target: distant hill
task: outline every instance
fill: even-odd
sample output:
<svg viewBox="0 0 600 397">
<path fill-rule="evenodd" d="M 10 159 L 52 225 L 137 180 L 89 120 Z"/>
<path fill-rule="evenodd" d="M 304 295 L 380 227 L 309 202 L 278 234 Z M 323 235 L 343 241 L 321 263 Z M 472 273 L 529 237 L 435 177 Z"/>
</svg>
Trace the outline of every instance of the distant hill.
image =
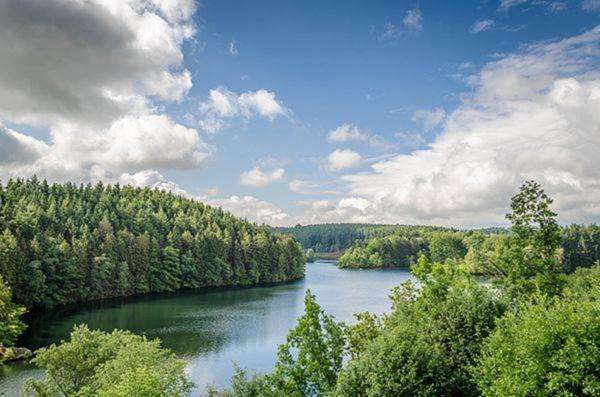
<svg viewBox="0 0 600 397">
<path fill-rule="evenodd" d="M 395 234 L 419 234 L 426 231 L 430 231 L 455 230 L 448 228 L 432 226 L 395 225 L 375 224 L 344 223 L 340 224 L 321 224 L 303 226 L 271 228 L 276 232 L 293 236 L 306 249 L 312 249 L 318 253 L 331 253 L 343 251 L 353 246 L 358 242 L 363 243 L 372 239 Z"/>
</svg>

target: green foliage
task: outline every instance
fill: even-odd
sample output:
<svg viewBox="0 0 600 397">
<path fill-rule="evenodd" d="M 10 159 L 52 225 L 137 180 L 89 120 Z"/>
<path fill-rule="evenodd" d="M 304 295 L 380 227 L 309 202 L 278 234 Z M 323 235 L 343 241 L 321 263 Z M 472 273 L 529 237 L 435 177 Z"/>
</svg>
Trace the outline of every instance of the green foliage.
<svg viewBox="0 0 600 397">
<path fill-rule="evenodd" d="M 347 327 L 345 331 L 345 334 L 347 349 L 350 354 L 351 358 L 355 358 L 359 356 L 373 340 L 374 340 L 382 333 L 383 323 L 383 319 L 368 312 L 364 312 L 353 315 L 358 322 Z"/>
<path fill-rule="evenodd" d="M 20 318 L 25 312 L 25 308 L 17 305 L 12 302 L 12 293 L 10 288 L 0 276 L 0 346 L 12 346 L 26 327 Z M 4 355 L 0 354 L 0 361 L 1 363 Z"/>
<path fill-rule="evenodd" d="M 313 249 L 311 248 L 310 248 L 306 250 L 305 253 L 306 262 L 312 263 L 315 262 L 315 253 Z"/>
<path fill-rule="evenodd" d="M 427 248 L 425 240 L 419 236 L 408 237 L 396 235 L 374 239 L 370 241 L 363 247 L 356 247 L 350 248 L 338 259 L 338 267 L 343 268 L 372 268 L 395 267 L 409 267 L 415 260 L 417 256 Z"/>
<path fill-rule="evenodd" d="M 577 225 L 572 225 L 563 229 L 562 235 L 563 237 L 563 268 L 565 272 L 570 273 L 581 267 L 588 268 L 592 266 L 598 261 L 600 261 L 600 226 L 594 224 L 589 226 Z"/>
<path fill-rule="evenodd" d="M 413 327 L 405 326 L 398 326 L 385 332 L 378 338 L 356 359 L 351 360 L 346 368 L 340 375 L 334 396 L 340 397 L 363 396 L 434 396 L 443 395 L 444 380 L 438 377 L 445 375 L 444 357 L 438 345 L 432 345 L 421 340 L 421 336 Z"/>
<path fill-rule="evenodd" d="M 89 330 L 85 325 L 73 328 L 70 341 L 40 349 L 36 353 L 33 363 L 46 371 L 46 380 L 29 380 L 26 390 L 27 394 L 33 396 L 72 396 L 83 397 L 100 396 L 105 397 L 148 396 L 152 397 L 173 396 L 177 397 L 189 395 L 193 386 L 186 378 L 184 362 L 175 358 L 171 352 L 160 347 L 160 342 L 126 332 L 116 330 L 111 333 Z"/>
<path fill-rule="evenodd" d="M 512 213 L 507 214 L 506 218 L 512 222 L 512 228 L 516 233 L 518 238 L 533 249 L 535 254 L 540 256 L 542 260 L 546 261 L 545 265 L 551 267 L 555 265 L 556 254 L 556 250 L 561 246 L 562 240 L 559 227 L 555 219 L 557 214 L 550 210 L 550 206 L 554 200 L 549 198 L 538 183 L 534 181 L 528 181 L 520 187 L 520 192 L 511 199 L 511 205 Z"/>
<path fill-rule="evenodd" d="M 472 274 L 495 275 L 502 271 L 503 268 L 498 265 L 503 250 L 510 246 L 512 240 L 515 235 L 503 234 L 494 234 L 486 235 L 479 232 L 475 232 L 466 237 L 465 241 L 467 248 L 467 252 L 464 258 L 464 262 L 461 263 L 463 269 Z"/>
<path fill-rule="evenodd" d="M 503 313 L 503 307 L 489 289 L 478 284 L 452 264 L 432 264 L 422 255 L 413 269 L 422 287 L 410 282 L 395 290 L 393 297 L 393 311 L 385 321 L 384 326 L 377 337 L 349 361 L 347 367 L 340 375 L 336 390 L 337 396 L 477 396 L 475 384 L 469 369 L 476 361 L 483 341 L 494 328 L 495 320 Z"/>
<path fill-rule="evenodd" d="M 296 327 L 289 332 L 285 343 L 279 346 L 277 360 L 274 371 L 266 375 L 254 375 L 249 380 L 246 372 L 236 366 L 236 372 L 232 379 L 232 388 L 223 390 L 209 388 L 207 396 L 236 397 L 285 397 L 323 396 L 331 393 L 335 386 L 338 374 L 342 368 L 344 354 L 346 350 L 345 337 L 346 325 L 336 322 L 332 316 L 326 315 L 318 304 L 315 296 L 308 290 L 305 296 L 305 307 L 303 315 L 298 318 Z"/>
<path fill-rule="evenodd" d="M 304 277 L 304 255 L 295 240 L 288 236 L 272 234 L 266 226 L 259 226 L 237 218 L 226 212 L 206 206 L 199 202 L 157 190 L 105 185 L 48 184 L 34 179 L 10 181 L 4 186 L 0 184 L 0 273 L 13 289 L 15 301 L 29 307 L 52 307 L 69 303 L 158 291 L 171 291 L 183 288 L 230 285 L 246 285 L 284 281 Z"/>
<path fill-rule="evenodd" d="M 596 226 L 560 229 L 550 208 L 551 201 L 536 182 L 527 182 L 512 200 L 512 213 L 507 216 L 513 223 L 513 234 L 476 231 L 422 231 L 409 237 L 396 234 L 375 238 L 365 243 L 360 241 L 341 258 L 342 267 L 378 267 L 409 262 L 416 282 L 409 281 L 393 291 L 391 313 L 382 318 L 366 313 L 356 314 L 357 323 L 345 328 L 339 346 L 346 346 L 347 363 L 344 369 L 329 372 L 338 376 L 334 387 L 308 388 L 306 382 L 313 379 L 321 379 L 295 361 L 294 353 L 320 346 L 319 351 L 325 349 L 321 331 L 297 331 L 317 328 L 305 324 L 318 324 L 320 309 L 307 298 L 307 311 L 303 317 L 304 326 L 293 331 L 294 344 L 281 347 L 278 367 L 280 379 L 273 375 L 242 380 L 244 392 L 231 395 L 296 396 L 333 395 L 338 396 L 485 396 L 600 396 L 600 266 L 592 267 L 589 261 L 596 256 Z M 498 282 L 496 286 L 480 285 L 469 273 L 492 274 Z M 421 249 L 399 255 L 411 240 L 423 240 Z M 570 255 L 561 263 L 562 248 Z M 562 271 L 570 271 L 579 268 L 567 277 Z M 286 363 L 283 377 L 280 367 Z"/>
<path fill-rule="evenodd" d="M 600 289 L 594 288 L 582 297 L 569 296 L 550 298 L 540 297 L 537 302 L 527 304 L 516 311 L 508 313 L 501 322 L 497 330 L 486 342 L 481 361 L 474 374 L 484 396 L 600 396 L 600 303 L 597 299 Z"/>
<path fill-rule="evenodd" d="M 505 215 L 513 224 L 514 237 L 507 241 L 510 245 L 502 247 L 495 263 L 499 280 L 504 286 L 508 297 L 513 300 L 518 299 L 520 295 L 530 295 L 536 292 L 551 294 L 559 293 L 564 282 L 564 276 L 562 272 L 561 251 L 562 238 L 560 228 L 556 221 L 556 214 L 550 210 L 551 200 L 536 182 L 528 181 L 520 188 L 520 192 L 512 198 L 511 205 L 512 213 Z"/>
<path fill-rule="evenodd" d="M 432 226 L 392 225 L 364 224 L 351 224 L 325 224 L 289 227 L 274 228 L 275 231 L 295 237 L 302 246 L 306 249 L 311 248 L 318 253 L 332 253 L 341 252 L 351 247 L 356 247 L 364 244 L 373 239 L 385 237 L 391 235 L 398 235 L 409 237 L 428 231 L 445 230 L 445 228 Z"/>
<path fill-rule="evenodd" d="M 268 382 L 267 376 L 254 374 L 250 379 L 248 379 L 247 372 L 238 366 L 236 365 L 234 374 L 231 380 L 231 389 L 219 389 L 212 387 L 208 387 L 207 393 L 207 397 L 258 397 L 277 396 L 282 394 L 271 388 Z"/>
<path fill-rule="evenodd" d="M 429 251 L 431 260 L 435 262 L 442 262 L 448 259 L 462 259 L 466 255 L 467 249 L 463 241 L 463 236 L 457 233 L 449 232 L 438 232 L 432 234 L 429 245 Z"/>
<path fill-rule="evenodd" d="M 333 317 L 325 314 L 318 304 L 314 295 L 307 291 L 305 298 L 305 310 L 303 315 L 299 317 L 295 328 L 291 330 L 287 337 L 286 343 L 279 346 L 277 362 L 274 371 L 269 377 L 269 381 L 272 385 L 274 390 L 287 396 L 308 396 L 323 395 L 331 391 L 335 385 L 338 373 L 341 369 L 345 345 L 344 334 L 344 325 L 335 321 Z"/>
</svg>

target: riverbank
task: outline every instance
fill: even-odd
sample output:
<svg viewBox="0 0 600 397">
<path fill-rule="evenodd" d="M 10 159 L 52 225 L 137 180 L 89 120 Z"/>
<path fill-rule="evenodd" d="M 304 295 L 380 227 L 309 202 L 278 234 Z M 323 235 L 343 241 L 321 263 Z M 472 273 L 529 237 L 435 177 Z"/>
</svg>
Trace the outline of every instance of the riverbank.
<svg viewBox="0 0 600 397">
<path fill-rule="evenodd" d="M 5 347 L 0 344 L 0 362 L 8 363 L 11 362 L 25 360 L 29 359 L 33 357 L 33 352 L 27 348 L 23 347 Z"/>
<path fill-rule="evenodd" d="M 294 327 L 298 316 L 303 312 L 303 300 L 306 289 L 310 289 L 327 312 L 335 315 L 338 320 L 354 322 L 353 313 L 365 311 L 379 313 L 390 310 L 388 296 L 391 288 L 402 283 L 412 276 L 404 270 L 388 269 L 357 272 L 338 269 L 335 262 L 318 261 L 306 267 L 306 278 L 287 283 L 260 287 L 184 291 L 140 297 L 122 302 L 114 301 L 74 308 L 68 313 L 55 313 L 51 316 L 38 316 L 38 320 L 30 326 L 19 343 L 32 348 L 44 346 L 66 339 L 74 324 L 87 323 L 90 328 L 111 331 L 116 328 L 125 329 L 152 338 L 161 338 L 163 346 L 173 350 L 176 355 L 186 360 L 190 377 L 199 387 L 198 393 L 209 383 L 228 387 L 233 371 L 233 361 L 251 372 L 271 372 L 277 351 L 277 345 L 283 342 L 289 330 Z M 7 365 L 0 372 L 0 390 L 7 392 L 6 397 L 17 397 L 26 378 L 41 376 L 41 372 L 26 361 Z"/>
</svg>

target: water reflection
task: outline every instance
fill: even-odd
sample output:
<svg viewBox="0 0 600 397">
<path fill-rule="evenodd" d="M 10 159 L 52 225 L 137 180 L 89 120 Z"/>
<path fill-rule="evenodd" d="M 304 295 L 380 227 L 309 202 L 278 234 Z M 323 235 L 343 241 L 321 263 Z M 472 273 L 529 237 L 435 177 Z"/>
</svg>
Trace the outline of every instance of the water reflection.
<svg viewBox="0 0 600 397">
<path fill-rule="evenodd" d="M 278 344 L 283 342 L 287 333 L 303 310 L 303 299 L 306 288 L 310 288 L 326 311 L 345 321 L 352 321 L 352 313 L 366 310 L 377 313 L 388 310 L 390 303 L 387 297 L 391 288 L 409 278 L 408 272 L 403 270 L 341 270 L 336 268 L 335 263 L 322 261 L 307 265 L 306 279 L 282 285 L 253 288 L 201 290 L 148 296 L 126 300 L 110 301 L 66 309 L 59 312 L 36 316 L 21 343 L 34 348 L 57 342 L 67 337 L 74 324 L 87 323 L 91 328 L 109 331 L 116 328 L 125 329 L 153 338 L 158 337 L 179 356 L 187 360 L 190 377 L 198 385 L 214 384 L 227 385 L 233 372 L 233 361 L 254 372 L 266 372 L 272 369 Z M 17 364 L 0 369 L 0 390 L 8 389 L 8 396 L 16 396 L 24 379 L 32 375 L 39 376 L 39 372 L 27 364 Z"/>
</svg>

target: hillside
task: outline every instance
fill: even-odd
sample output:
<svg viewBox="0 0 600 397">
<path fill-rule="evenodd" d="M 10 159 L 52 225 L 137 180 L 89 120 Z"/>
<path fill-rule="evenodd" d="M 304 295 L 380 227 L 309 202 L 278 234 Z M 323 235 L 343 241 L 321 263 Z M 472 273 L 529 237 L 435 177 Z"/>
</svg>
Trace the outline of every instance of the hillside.
<svg viewBox="0 0 600 397">
<path fill-rule="evenodd" d="M 304 257 L 294 238 L 271 233 L 268 228 L 239 219 L 220 209 L 215 209 L 193 200 L 161 191 L 114 185 L 97 185 L 52 184 L 35 179 L 11 181 L 0 187 L 0 273 L 13 289 L 15 301 L 30 307 L 50 307 L 76 302 L 154 292 L 214 286 L 247 285 L 285 281 L 304 277 Z"/>
</svg>

